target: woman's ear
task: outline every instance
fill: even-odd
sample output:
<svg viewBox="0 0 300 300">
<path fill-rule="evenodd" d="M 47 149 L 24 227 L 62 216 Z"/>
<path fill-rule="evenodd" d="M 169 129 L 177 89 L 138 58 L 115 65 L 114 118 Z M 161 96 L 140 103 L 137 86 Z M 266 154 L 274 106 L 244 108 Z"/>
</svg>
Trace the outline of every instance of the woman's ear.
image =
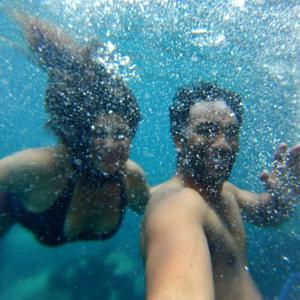
<svg viewBox="0 0 300 300">
<path fill-rule="evenodd" d="M 177 153 L 182 151 L 184 140 L 182 137 L 178 136 L 174 136 L 173 138 L 175 146 Z"/>
</svg>

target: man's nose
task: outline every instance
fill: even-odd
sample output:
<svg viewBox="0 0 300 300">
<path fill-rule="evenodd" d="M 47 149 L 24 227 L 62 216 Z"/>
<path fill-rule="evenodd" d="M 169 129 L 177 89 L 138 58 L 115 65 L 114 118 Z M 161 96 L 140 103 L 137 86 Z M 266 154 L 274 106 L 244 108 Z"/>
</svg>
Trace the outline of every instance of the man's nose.
<svg viewBox="0 0 300 300">
<path fill-rule="evenodd" d="M 228 142 L 224 133 L 219 133 L 215 138 L 212 144 L 212 147 L 215 148 L 219 148 L 225 150 L 231 150 L 231 147 L 229 143 Z"/>
<path fill-rule="evenodd" d="M 115 145 L 115 142 L 112 136 L 107 136 L 104 141 L 103 147 L 107 149 L 113 149 Z"/>
</svg>

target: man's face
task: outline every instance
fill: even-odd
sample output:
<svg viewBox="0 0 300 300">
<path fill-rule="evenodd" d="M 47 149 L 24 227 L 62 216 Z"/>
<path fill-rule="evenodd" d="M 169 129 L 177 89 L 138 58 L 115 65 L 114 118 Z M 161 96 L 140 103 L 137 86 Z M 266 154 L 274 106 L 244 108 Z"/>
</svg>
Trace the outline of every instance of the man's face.
<svg viewBox="0 0 300 300">
<path fill-rule="evenodd" d="M 239 126 L 236 118 L 232 110 L 228 107 L 224 101 L 204 102 L 195 103 L 190 109 L 188 125 L 185 132 L 186 138 L 180 147 L 182 151 L 182 155 L 187 167 L 193 169 L 193 175 L 200 180 L 204 180 L 213 183 L 221 183 L 228 179 L 232 168 L 239 145 Z"/>
</svg>

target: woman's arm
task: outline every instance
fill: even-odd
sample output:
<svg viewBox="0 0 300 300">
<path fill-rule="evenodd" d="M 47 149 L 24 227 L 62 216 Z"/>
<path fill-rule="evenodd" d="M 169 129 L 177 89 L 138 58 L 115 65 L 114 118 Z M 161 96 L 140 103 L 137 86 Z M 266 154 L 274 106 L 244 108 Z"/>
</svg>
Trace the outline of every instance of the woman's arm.
<svg viewBox="0 0 300 300">
<path fill-rule="evenodd" d="M 13 224 L 14 223 L 12 218 L 11 217 L 9 209 L 8 201 L 10 201 L 10 197 L 11 193 L 8 191 L 12 188 L 13 184 L 13 179 L 11 175 L 11 170 L 13 169 L 14 163 L 14 156 L 10 156 L 1 160 L 0 161 L 0 237 L 2 237 L 10 228 Z"/>
<path fill-rule="evenodd" d="M 128 206 L 135 212 L 139 214 L 143 214 L 149 199 L 149 188 L 146 181 L 143 170 L 133 161 L 129 161 L 127 164 L 127 196 Z"/>
<path fill-rule="evenodd" d="M 8 206 L 7 204 L 10 199 L 9 198 L 9 194 L 7 193 L 1 193 L 0 191 L 0 238 L 7 232 L 14 223 L 9 211 Z"/>
</svg>

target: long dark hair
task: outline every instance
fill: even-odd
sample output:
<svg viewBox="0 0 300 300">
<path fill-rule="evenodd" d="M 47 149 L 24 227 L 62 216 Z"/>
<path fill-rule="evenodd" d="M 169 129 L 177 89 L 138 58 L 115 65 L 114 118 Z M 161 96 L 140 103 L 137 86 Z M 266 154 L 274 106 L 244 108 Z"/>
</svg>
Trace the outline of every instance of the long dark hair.
<svg viewBox="0 0 300 300">
<path fill-rule="evenodd" d="M 56 26 L 40 19 L 23 13 L 18 12 L 14 14 L 15 19 L 20 23 L 23 29 L 31 51 L 37 64 L 47 72 L 48 76 L 48 81 L 45 98 L 45 107 L 49 117 L 46 126 L 52 130 L 58 137 L 62 143 L 71 148 L 77 148 L 81 145 L 85 145 L 85 139 L 89 134 L 92 125 L 97 116 L 102 113 L 113 112 L 126 119 L 131 129 L 132 137 L 135 133 L 140 119 L 140 111 L 136 99 L 129 88 L 123 80 L 108 73 L 103 64 L 96 62 L 93 58 L 93 53 L 103 45 L 99 42 L 92 41 L 84 46 L 78 44 L 67 34 L 63 30 Z"/>
<path fill-rule="evenodd" d="M 136 99 L 127 85 L 122 79 L 107 72 L 104 65 L 95 60 L 94 55 L 103 45 L 99 42 L 93 40 L 85 45 L 80 45 L 60 28 L 48 22 L 21 12 L 12 14 L 24 31 L 33 61 L 48 73 L 48 81 L 45 96 L 45 108 L 49 116 L 46 125 L 59 139 L 67 148 L 71 156 L 71 164 L 81 173 L 85 173 L 90 177 L 97 177 L 99 171 L 93 170 L 90 159 L 90 139 L 92 126 L 99 115 L 105 113 L 116 113 L 126 120 L 131 130 L 131 137 L 135 135 L 140 118 L 140 111 Z"/>
</svg>

